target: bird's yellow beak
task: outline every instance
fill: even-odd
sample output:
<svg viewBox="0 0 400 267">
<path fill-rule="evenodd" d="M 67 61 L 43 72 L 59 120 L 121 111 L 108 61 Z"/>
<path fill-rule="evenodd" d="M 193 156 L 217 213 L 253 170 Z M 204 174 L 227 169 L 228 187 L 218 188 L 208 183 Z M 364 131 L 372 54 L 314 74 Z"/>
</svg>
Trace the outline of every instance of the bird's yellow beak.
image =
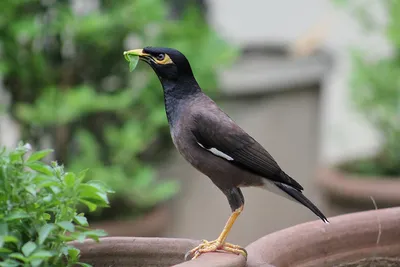
<svg viewBox="0 0 400 267">
<path fill-rule="evenodd" d="M 123 56 L 124 54 L 125 59 L 129 62 L 129 67 L 130 71 L 133 71 L 136 67 L 138 63 L 139 59 L 143 60 L 147 62 L 148 62 L 149 54 L 143 52 L 143 49 L 136 49 L 132 50 L 124 51 Z"/>
<path fill-rule="evenodd" d="M 129 55 L 143 57 L 145 56 L 148 56 L 149 54 L 143 52 L 143 49 L 133 49 L 135 50 L 130 50 L 126 51 L 123 53 L 126 59 Z"/>
</svg>

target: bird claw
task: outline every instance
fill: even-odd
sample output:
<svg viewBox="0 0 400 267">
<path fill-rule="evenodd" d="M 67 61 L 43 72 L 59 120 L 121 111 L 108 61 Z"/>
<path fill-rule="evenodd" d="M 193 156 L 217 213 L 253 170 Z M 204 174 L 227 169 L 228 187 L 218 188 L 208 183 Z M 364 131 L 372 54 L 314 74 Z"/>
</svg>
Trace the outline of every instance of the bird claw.
<svg viewBox="0 0 400 267">
<path fill-rule="evenodd" d="M 240 247 L 240 246 L 228 243 L 221 243 L 220 241 L 216 240 L 212 241 L 202 240 L 202 243 L 198 246 L 189 251 L 185 254 L 185 260 L 188 261 L 190 256 L 192 261 L 193 260 L 197 258 L 201 255 L 201 254 L 210 252 L 223 251 L 236 254 L 238 255 L 241 254 L 246 258 L 247 258 L 247 251 L 243 248 Z"/>
</svg>

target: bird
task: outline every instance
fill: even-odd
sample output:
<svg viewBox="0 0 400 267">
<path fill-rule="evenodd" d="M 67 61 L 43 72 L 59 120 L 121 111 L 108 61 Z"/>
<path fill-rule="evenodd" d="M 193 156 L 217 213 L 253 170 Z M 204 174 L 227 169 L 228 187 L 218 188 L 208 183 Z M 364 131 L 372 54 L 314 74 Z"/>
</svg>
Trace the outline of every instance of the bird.
<svg viewBox="0 0 400 267">
<path fill-rule="evenodd" d="M 126 50 L 123 55 L 138 56 L 139 60 L 147 63 L 157 75 L 163 89 L 165 110 L 172 140 L 175 147 L 187 162 L 210 179 L 226 197 L 232 212 L 218 238 L 213 241 L 202 240 L 200 244 L 186 253 L 185 258 L 193 260 L 205 253 L 218 251 L 242 255 L 247 259 L 247 251 L 238 245 L 225 242 L 234 223 L 243 210 L 244 206 L 244 196 L 240 188 L 247 187 L 260 187 L 304 205 L 324 222 L 329 223 L 326 217 L 302 192 L 304 188 L 294 179 L 283 171 L 277 162 L 265 148 L 244 130 L 208 96 L 202 90 L 195 77 L 190 64 L 185 55 L 177 49 L 172 48 L 147 46 L 141 49 Z"/>
</svg>

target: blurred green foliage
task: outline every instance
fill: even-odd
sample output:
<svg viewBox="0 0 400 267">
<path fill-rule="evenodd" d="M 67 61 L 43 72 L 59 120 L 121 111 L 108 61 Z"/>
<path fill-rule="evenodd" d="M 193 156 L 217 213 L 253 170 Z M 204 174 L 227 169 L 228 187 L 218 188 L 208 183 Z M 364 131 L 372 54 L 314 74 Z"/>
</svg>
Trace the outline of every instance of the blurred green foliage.
<svg viewBox="0 0 400 267">
<path fill-rule="evenodd" d="M 350 83 L 352 100 L 360 112 L 364 114 L 369 121 L 379 130 L 383 137 L 384 143 L 381 152 L 373 159 L 364 159 L 358 162 L 346 166 L 347 169 L 369 175 L 379 175 L 400 177 L 400 53 L 400 1 L 391 0 L 379 1 L 353 1 L 335 0 L 341 5 L 349 9 L 360 24 L 366 35 L 371 35 L 376 34 L 384 37 L 387 41 L 393 50 L 389 56 L 380 56 L 374 55 L 374 51 L 365 51 L 358 48 L 352 49 L 352 74 Z M 384 20 L 379 19 L 379 14 L 384 15 Z"/>
<path fill-rule="evenodd" d="M 79 262 L 80 251 L 67 243 L 76 240 L 81 242 L 88 237 L 97 240 L 107 234 L 102 230 L 90 230 L 86 216 L 77 212 L 78 203 L 83 203 L 93 210 L 99 207 L 105 207 L 109 205 L 108 194 L 112 192 L 100 182 L 94 180 L 83 182 L 86 172 L 82 171 L 78 173 L 65 172 L 63 167 L 55 162 L 46 165 L 42 160 L 53 151 L 48 149 L 31 153 L 29 145 L 20 144 L 16 149 L 8 151 L 0 147 L 0 267 L 33 266 L 91 266 Z"/>
<path fill-rule="evenodd" d="M 26 0 L 3 1 L 0 22 L 0 72 L 4 79 L 5 86 L 12 96 L 11 112 L 22 125 L 23 138 L 37 147 L 49 141 L 55 149 L 55 159 L 63 163 L 72 171 L 89 168 L 88 179 L 95 177 L 112 187 L 117 192 L 111 199 L 111 204 L 119 213 L 123 213 L 122 203 L 128 203 L 127 211 L 140 212 L 145 211 L 169 199 L 178 192 L 179 185 L 173 180 L 158 180 L 153 166 L 160 152 L 170 144 L 169 132 L 165 116 L 161 86 L 157 78 L 145 64 L 140 64 L 134 73 L 129 73 L 123 54 L 125 50 L 143 47 L 147 45 L 173 47 L 182 51 L 189 58 L 199 83 L 212 95 L 217 87 L 217 69 L 232 62 L 237 51 L 222 40 L 208 25 L 196 9 L 189 6 L 179 19 L 171 18 L 170 3 L 162 0 L 74 1 L 75 5 L 66 0 L 50 1 Z M 92 2 L 99 4 L 88 12 L 75 7 Z M 112 217 L 118 214 L 109 214 L 102 210 L 98 215 Z"/>
</svg>

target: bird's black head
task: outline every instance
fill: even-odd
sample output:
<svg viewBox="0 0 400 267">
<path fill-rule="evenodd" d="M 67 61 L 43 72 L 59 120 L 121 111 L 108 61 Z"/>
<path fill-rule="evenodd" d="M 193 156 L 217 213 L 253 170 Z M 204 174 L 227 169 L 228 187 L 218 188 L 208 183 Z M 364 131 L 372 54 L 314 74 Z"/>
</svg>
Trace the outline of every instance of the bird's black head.
<svg viewBox="0 0 400 267">
<path fill-rule="evenodd" d="M 193 75 L 190 64 L 184 55 L 176 49 L 159 47 L 144 47 L 146 48 L 128 51 L 128 53 L 139 56 L 140 60 L 144 61 L 150 65 L 156 73 L 162 83 L 167 82 L 176 82 L 180 79 L 185 78 L 193 78 Z"/>
<path fill-rule="evenodd" d="M 163 87 L 165 104 L 166 111 L 169 123 L 172 125 L 179 116 L 179 107 L 187 101 L 181 101 L 202 91 L 199 86 L 193 75 L 190 64 L 184 55 L 176 49 L 157 47 L 144 47 L 146 48 L 132 50 L 124 52 L 124 56 L 128 55 L 139 56 L 140 60 L 144 61 L 150 65 L 156 73 Z"/>
</svg>

